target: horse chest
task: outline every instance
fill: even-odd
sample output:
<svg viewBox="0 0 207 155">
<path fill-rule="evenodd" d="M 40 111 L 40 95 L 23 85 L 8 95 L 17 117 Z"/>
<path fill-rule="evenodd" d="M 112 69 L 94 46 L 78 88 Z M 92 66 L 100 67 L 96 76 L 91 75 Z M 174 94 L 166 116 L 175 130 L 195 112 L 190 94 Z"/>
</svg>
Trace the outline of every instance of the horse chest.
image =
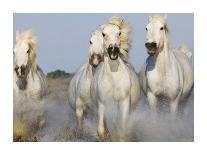
<svg viewBox="0 0 207 155">
<path fill-rule="evenodd" d="M 102 80 L 101 80 L 99 89 L 102 97 L 103 95 L 105 99 L 113 99 L 117 101 L 118 101 L 124 98 L 128 95 L 129 95 L 130 87 L 130 79 L 128 74 L 126 73 L 128 72 L 121 72 L 117 71 L 119 72 L 111 72 L 103 76 Z"/>
<path fill-rule="evenodd" d="M 39 78 L 38 79 L 37 75 L 33 75 L 35 76 L 33 77 L 28 78 L 28 82 L 27 89 L 28 95 L 35 96 L 40 96 L 40 92 L 41 88 Z"/>
<path fill-rule="evenodd" d="M 161 73 L 157 70 L 155 69 L 152 71 L 147 72 L 147 79 L 148 87 L 154 94 L 158 95 L 162 95 L 167 96 L 172 99 L 176 97 L 178 92 L 179 88 L 178 76 L 170 72 L 165 74 L 166 75 L 159 74 Z"/>
</svg>

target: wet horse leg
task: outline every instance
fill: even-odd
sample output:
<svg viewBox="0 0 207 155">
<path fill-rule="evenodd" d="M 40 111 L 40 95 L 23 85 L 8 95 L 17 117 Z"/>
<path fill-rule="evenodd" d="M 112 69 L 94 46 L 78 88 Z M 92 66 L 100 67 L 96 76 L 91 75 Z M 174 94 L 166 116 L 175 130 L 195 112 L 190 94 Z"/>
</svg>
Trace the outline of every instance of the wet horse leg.
<svg viewBox="0 0 207 155">
<path fill-rule="evenodd" d="M 126 134 L 127 127 L 127 123 L 129 114 L 130 102 L 130 97 L 126 97 L 120 104 L 121 110 L 121 122 L 122 134 L 120 138 L 120 141 L 124 141 L 128 140 L 126 138 L 125 132 Z"/>
<path fill-rule="evenodd" d="M 105 130 L 104 123 L 105 108 L 104 104 L 99 102 L 98 113 L 99 121 L 98 126 L 98 130 L 97 131 L 100 141 L 103 141 L 104 139 L 104 134 Z"/>
<path fill-rule="evenodd" d="M 83 103 L 81 99 L 79 97 L 76 102 L 76 115 L 77 119 L 78 123 L 77 121 L 78 125 L 78 129 L 81 130 L 83 129 Z"/>
<path fill-rule="evenodd" d="M 156 109 L 157 105 L 157 98 L 156 97 L 152 92 L 148 91 L 147 93 L 147 97 L 150 107 L 152 111 L 155 116 L 157 115 L 157 107 Z"/>
</svg>

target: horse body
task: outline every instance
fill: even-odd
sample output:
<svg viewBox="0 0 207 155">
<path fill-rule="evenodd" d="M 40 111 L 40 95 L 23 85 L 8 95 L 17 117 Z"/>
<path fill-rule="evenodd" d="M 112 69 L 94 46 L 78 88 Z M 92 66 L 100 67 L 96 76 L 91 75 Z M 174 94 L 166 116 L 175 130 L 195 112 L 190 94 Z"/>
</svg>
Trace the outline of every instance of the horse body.
<svg viewBox="0 0 207 155">
<path fill-rule="evenodd" d="M 76 114 L 78 121 L 78 125 L 79 129 L 82 129 L 82 120 L 83 114 L 87 107 L 90 107 L 91 103 L 92 105 L 90 94 L 90 87 L 91 81 L 93 77 L 92 70 L 92 66 L 89 64 L 84 64 L 74 76 L 71 81 L 69 87 L 68 91 L 69 93 L 69 102 L 74 109 L 76 109 Z"/>
<path fill-rule="evenodd" d="M 17 33 L 16 38 L 16 43 L 14 51 L 15 57 L 15 62 L 13 74 L 13 86 L 14 93 L 17 93 L 18 97 L 21 93 L 26 94 L 26 96 L 29 98 L 39 99 L 46 95 L 47 86 L 46 85 L 46 78 L 43 72 L 40 67 L 36 64 L 36 40 L 32 34 L 31 30 L 28 30 L 21 33 L 22 34 Z"/>
<path fill-rule="evenodd" d="M 14 104 L 14 130 L 13 128 L 14 134 L 14 139 L 17 140 L 29 135 L 29 129 L 28 131 L 30 125 L 36 125 L 41 129 L 44 125 L 45 119 L 41 117 L 43 117 L 43 109 L 41 99 L 46 95 L 47 91 L 46 77 L 43 72 L 40 68 L 36 63 L 36 40 L 32 33 L 30 29 L 21 33 L 17 32 L 16 37 L 16 44 L 14 49 L 14 53 L 15 63 L 13 69 L 13 82 Z M 24 132 L 19 132 L 19 128 L 25 129 Z"/>
<path fill-rule="evenodd" d="M 76 114 L 78 122 L 78 128 L 82 130 L 82 125 L 83 113 L 87 111 L 85 110 L 88 109 L 92 108 L 93 104 L 91 98 L 90 91 L 90 87 L 94 72 L 101 61 L 101 58 L 103 53 L 102 48 L 103 50 L 103 38 L 101 33 L 102 32 L 96 31 L 92 34 L 90 42 L 90 55 L 89 62 L 81 67 L 75 74 L 70 83 L 68 90 L 69 98 L 69 102 L 74 109 L 76 110 Z"/>
<path fill-rule="evenodd" d="M 103 103 L 112 102 L 118 103 L 127 97 L 130 97 L 130 87 L 131 83 L 130 79 L 129 70 L 122 60 L 120 59 L 116 60 L 119 62 L 118 70 L 116 72 L 112 72 L 110 66 L 108 62 L 109 57 L 105 57 L 104 60 L 103 64 L 98 68 L 94 76 L 94 81 L 91 85 L 95 85 L 91 87 L 95 88 L 94 93 L 91 93 L 95 96 L 92 98 L 95 98 L 102 101 Z"/>
<path fill-rule="evenodd" d="M 104 123 L 105 111 L 107 104 L 118 104 L 120 108 L 121 119 L 121 129 L 125 130 L 129 112 L 130 106 L 137 103 L 140 96 L 140 90 L 138 78 L 133 68 L 128 64 L 124 61 L 127 59 L 128 53 L 129 43 L 128 39 L 129 31 L 126 29 L 127 27 L 122 18 L 114 17 L 110 19 L 109 24 L 102 25 L 102 33 L 104 37 L 104 61 L 100 64 L 95 73 L 93 80 L 91 84 L 91 91 L 92 99 L 97 103 L 98 107 L 99 120 L 98 129 L 98 133 L 100 140 L 104 140 L 104 134 L 105 130 Z M 124 23 L 124 31 L 123 31 L 122 27 Z M 122 49 L 123 46 L 126 49 Z M 124 37 L 120 36 L 123 35 Z"/>
<path fill-rule="evenodd" d="M 157 97 L 162 96 L 166 97 L 170 102 L 170 110 L 173 117 L 176 115 L 179 102 L 183 99 L 190 93 L 193 86 L 193 70 L 190 61 L 189 54 L 185 54 L 191 52 L 188 50 L 183 51 L 176 49 L 169 49 L 167 33 L 167 27 L 165 18 L 160 16 L 155 16 L 154 18 L 150 19 L 150 23 L 160 25 L 158 24 L 162 23 L 160 29 L 161 36 L 157 41 L 155 36 L 150 46 L 146 42 L 146 47 L 148 48 L 148 52 L 151 56 L 148 57 L 145 64 L 143 66 L 140 73 L 140 81 L 142 88 L 144 92 L 147 96 L 149 103 L 152 109 L 156 110 L 157 101 Z M 153 31 L 149 30 L 156 27 L 149 24 L 148 29 L 149 27 L 147 38 L 149 43 L 153 37 L 152 33 L 158 35 Z M 152 46 L 152 44 L 157 46 Z M 165 30 L 162 28 L 165 27 Z"/>
</svg>

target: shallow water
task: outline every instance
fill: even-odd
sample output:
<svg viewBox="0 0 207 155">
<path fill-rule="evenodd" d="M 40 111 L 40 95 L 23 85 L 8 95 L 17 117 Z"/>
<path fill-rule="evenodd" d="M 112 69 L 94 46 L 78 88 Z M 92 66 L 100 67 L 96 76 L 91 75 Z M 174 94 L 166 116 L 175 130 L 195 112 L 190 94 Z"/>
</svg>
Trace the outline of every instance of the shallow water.
<svg viewBox="0 0 207 155">
<path fill-rule="evenodd" d="M 107 129 L 105 141 L 119 141 L 120 134 L 124 140 L 129 141 L 194 141 L 194 93 L 192 92 L 188 100 L 185 108 L 183 114 L 173 121 L 166 112 L 160 114 L 155 118 L 150 111 L 146 101 L 146 97 L 142 96 L 138 104 L 130 113 L 126 131 L 121 131 L 120 126 L 119 118 L 120 118 L 118 107 L 115 105 L 109 105 L 106 109 L 106 122 Z M 70 79 L 50 79 L 49 88 L 49 92 L 47 96 L 42 100 L 40 106 L 30 101 L 20 101 L 14 98 L 14 118 L 18 115 L 22 116 L 26 115 L 26 119 L 28 122 L 35 121 L 43 111 L 46 123 L 44 128 L 38 131 L 38 141 L 98 141 L 97 131 L 97 125 L 98 123 L 96 114 L 92 115 L 89 114 L 83 121 L 84 125 L 84 131 L 76 131 L 76 122 L 75 111 L 70 106 L 68 102 L 67 95 L 67 90 Z M 17 106 L 21 104 L 19 103 L 25 102 L 27 106 Z M 163 109 L 167 109 L 168 106 L 165 105 Z"/>
</svg>

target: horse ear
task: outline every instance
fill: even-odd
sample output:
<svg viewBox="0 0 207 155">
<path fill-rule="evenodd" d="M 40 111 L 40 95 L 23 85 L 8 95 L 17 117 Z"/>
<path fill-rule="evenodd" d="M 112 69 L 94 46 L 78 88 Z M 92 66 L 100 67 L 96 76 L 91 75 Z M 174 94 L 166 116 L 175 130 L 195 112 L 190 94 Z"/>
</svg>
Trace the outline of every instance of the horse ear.
<svg viewBox="0 0 207 155">
<path fill-rule="evenodd" d="M 153 21 L 152 20 L 152 16 L 149 16 L 149 22 Z"/>
<path fill-rule="evenodd" d="M 19 36 L 20 34 L 18 30 L 16 33 L 16 42 L 19 38 Z"/>
</svg>

